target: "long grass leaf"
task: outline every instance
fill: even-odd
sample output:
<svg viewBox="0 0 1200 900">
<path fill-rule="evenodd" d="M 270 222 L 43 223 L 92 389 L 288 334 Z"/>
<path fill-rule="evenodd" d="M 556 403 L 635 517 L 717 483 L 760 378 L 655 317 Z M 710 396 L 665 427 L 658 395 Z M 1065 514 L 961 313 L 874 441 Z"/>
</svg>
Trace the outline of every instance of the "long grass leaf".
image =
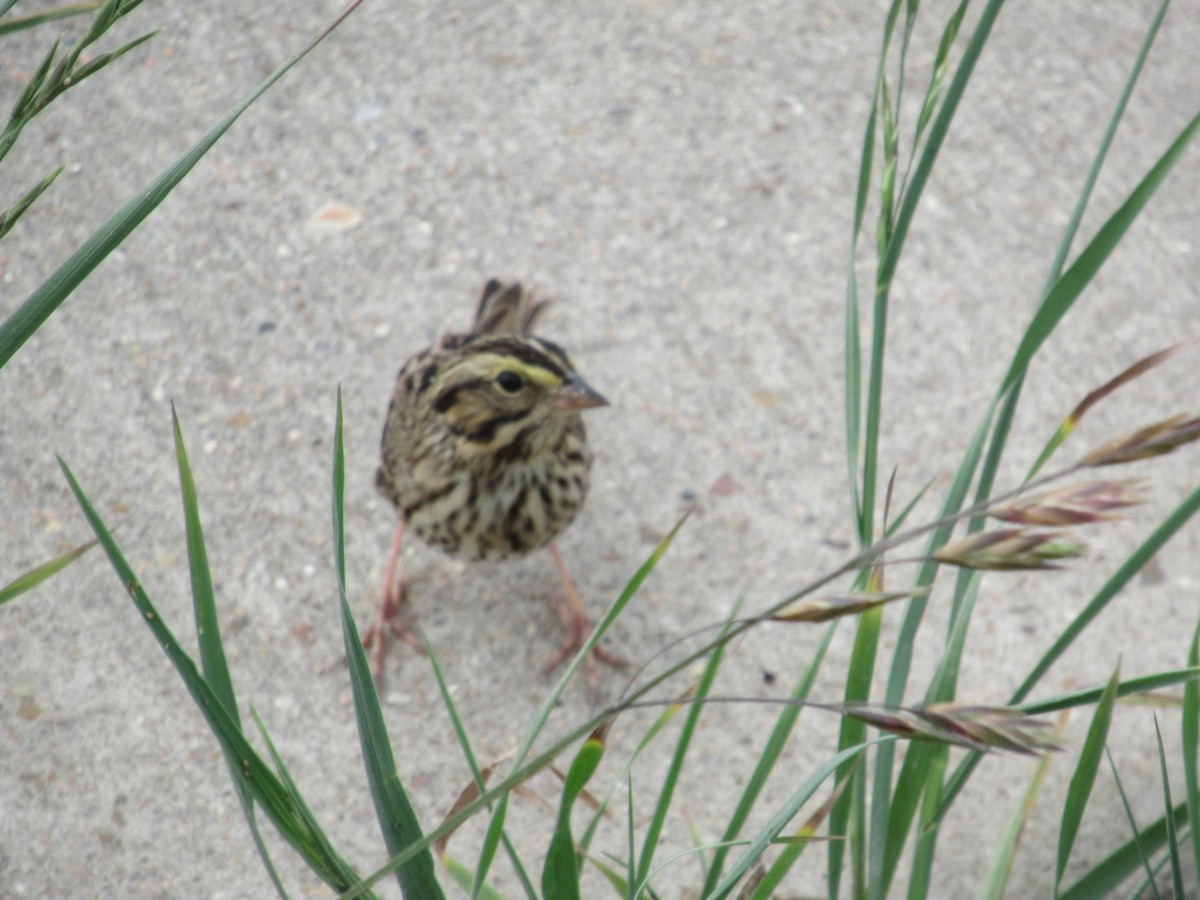
<svg viewBox="0 0 1200 900">
<path fill-rule="evenodd" d="M 198 142 L 114 213 L 48 278 L 0 325 L 0 370 L 25 342 L 108 255 L 115 249 L 149 216 L 244 112 L 342 22 L 362 0 L 354 0 L 332 23 L 305 48 L 281 65 L 227 114 Z"/>
<path fill-rule="evenodd" d="M 868 701 L 883 611 L 877 607 L 860 614 L 844 694 L 844 702 L 848 705 Z M 838 839 L 848 836 L 852 827 L 865 815 L 865 792 L 860 781 L 853 784 L 834 807 L 830 817 L 830 833 L 836 839 L 830 842 L 828 854 L 828 869 L 830 873 L 841 870 L 845 849 L 845 841 Z M 865 734 L 864 723 L 845 715 L 841 722 L 838 743 L 839 751 L 863 743 Z M 851 844 L 851 873 L 856 888 L 865 880 L 866 863 L 865 849 L 860 839 Z M 854 767 L 848 760 L 838 772 L 837 781 L 839 785 L 847 778 L 861 778 L 862 767 Z"/>
<path fill-rule="evenodd" d="M 1108 604 L 1170 539 L 1183 527 L 1200 508 L 1200 488 L 1197 488 L 1175 509 L 1127 559 L 1056 639 L 1010 699 L 1009 705 L 1021 703 L 1050 667 L 1098 615 L 1106 608 Z"/>
<path fill-rule="evenodd" d="M 422 838 L 420 825 L 399 777 L 370 668 L 346 595 L 344 515 L 344 455 L 342 435 L 342 400 L 340 388 L 337 397 L 332 474 L 333 497 L 332 514 L 334 557 L 343 635 L 364 764 L 379 825 L 390 856 L 396 856 Z M 441 900 L 444 896 L 435 878 L 432 852 L 425 850 L 395 870 L 405 900 Z"/>
<path fill-rule="evenodd" d="M 358 875 L 340 858 L 326 853 L 297 812 L 295 800 L 245 739 L 240 729 L 160 616 L 104 524 L 64 461 L 59 457 L 59 464 L 80 507 L 106 553 L 119 579 L 131 597 L 140 615 L 180 675 L 186 688 L 217 738 L 225 754 L 239 760 L 241 776 L 266 814 L 276 826 L 282 837 L 296 849 L 320 878 L 339 891 L 359 881 Z"/>
<path fill-rule="evenodd" d="M 1119 680 L 1119 669 L 1113 673 L 1096 709 L 1084 743 L 1079 752 L 1079 761 L 1070 781 L 1061 819 L 1054 884 L 1054 890 L 1057 895 L 1095 780 L 1103 754 L 1117 694 Z"/>
<path fill-rule="evenodd" d="M 1124 698 L 1200 681 L 1200 667 L 1188 667 L 1183 669 L 1171 670 L 1135 677 L 1119 683 L 1117 691 L 1117 698 Z M 1101 700 L 1105 687 L 1093 687 L 1032 702 L 1018 704 L 1013 707 L 1029 715 L 1038 715 L 1096 704 Z"/>
<path fill-rule="evenodd" d="M 206 680 L 235 723 L 241 728 L 241 721 L 232 681 L 224 651 L 208 559 L 200 520 L 197 494 L 176 410 L 172 404 L 172 422 L 184 518 L 193 603 L 202 670 Z M 241 778 L 239 760 L 226 756 L 227 767 L 259 856 L 278 894 L 283 898 L 287 895 L 258 826 L 251 793 Z"/>
<path fill-rule="evenodd" d="M 1017 349 L 1004 382 L 1005 389 L 1024 372 L 1029 362 L 1120 242 L 1139 214 L 1170 173 L 1200 128 L 1200 113 L 1189 122 L 1122 204 L 1103 225 L 1074 262 L 1054 284 L 1026 331 Z"/>
<path fill-rule="evenodd" d="M 311 835 L 314 844 L 320 855 L 336 859 L 337 853 L 299 789 L 288 768 L 256 710 L 252 706 L 249 711 L 261 738 L 273 763 L 280 782 L 294 801 L 295 815 Z"/>
</svg>

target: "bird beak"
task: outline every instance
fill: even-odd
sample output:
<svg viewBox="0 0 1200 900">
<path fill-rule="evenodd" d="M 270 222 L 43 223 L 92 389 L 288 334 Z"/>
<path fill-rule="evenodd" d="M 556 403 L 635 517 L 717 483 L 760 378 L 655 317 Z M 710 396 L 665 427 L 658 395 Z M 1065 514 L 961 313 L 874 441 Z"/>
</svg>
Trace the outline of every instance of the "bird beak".
<svg viewBox="0 0 1200 900">
<path fill-rule="evenodd" d="M 588 385 L 584 379 L 576 373 L 570 373 L 561 385 L 549 394 L 550 408 L 557 412 L 577 412 L 585 409 L 608 405 L 608 401 L 600 394 Z"/>
</svg>

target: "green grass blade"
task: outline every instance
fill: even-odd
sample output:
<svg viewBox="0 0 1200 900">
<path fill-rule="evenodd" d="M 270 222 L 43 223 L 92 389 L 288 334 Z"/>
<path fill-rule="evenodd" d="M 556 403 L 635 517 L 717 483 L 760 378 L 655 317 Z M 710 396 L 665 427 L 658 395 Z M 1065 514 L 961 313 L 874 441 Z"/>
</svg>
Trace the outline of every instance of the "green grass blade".
<svg viewBox="0 0 1200 900">
<path fill-rule="evenodd" d="M 20 595 L 36 587 L 69 565 L 97 544 L 94 538 L 19 576 L 0 588 L 0 606 Z"/>
<path fill-rule="evenodd" d="M 701 892 L 701 897 L 714 890 L 723 868 L 730 842 L 737 839 L 792 733 L 803 707 L 803 701 L 807 700 L 837 627 L 836 621 L 828 627 L 811 660 L 797 679 L 764 747 L 754 770 L 738 802 L 721 839 L 721 846 L 716 850 Z"/>
<path fill-rule="evenodd" d="M 250 715 L 271 758 L 280 781 L 284 788 L 294 800 L 295 815 L 312 836 L 312 840 L 322 856 L 333 858 L 337 857 L 336 851 L 304 798 L 256 710 L 251 706 Z"/>
<path fill-rule="evenodd" d="M 195 618 L 202 670 L 206 680 L 234 722 L 241 728 L 237 702 L 222 642 L 212 582 L 199 514 L 197 494 L 176 411 L 172 403 L 172 422 L 181 493 Z M 287 896 L 258 827 L 251 793 L 242 780 L 237 759 L 225 756 L 232 783 L 239 796 L 248 827 L 267 873 L 280 896 Z"/>
<path fill-rule="evenodd" d="M 0 23 L 0 38 L 17 31 L 42 25 L 54 21 L 95 11 L 102 5 L 99 1 L 89 3 L 71 4 L 56 8 L 23 16 L 15 16 Z M 0 15 L 4 14 L 17 0 L 0 4 Z"/>
<path fill-rule="evenodd" d="M 1179 851 L 1179 842 L 1174 820 L 1171 814 L 1173 807 L 1163 741 L 1157 715 L 1154 720 L 1158 754 L 1163 785 L 1163 796 L 1166 812 L 1164 816 L 1167 828 L 1167 845 L 1171 867 L 1174 897 L 1181 898 L 1185 896 L 1182 868 Z"/>
<path fill-rule="evenodd" d="M 843 699 L 847 705 L 868 701 L 882 618 L 882 610 L 878 607 L 860 614 Z M 830 816 L 830 833 L 835 839 L 830 842 L 827 854 L 831 896 L 835 896 L 836 880 L 839 880 L 847 843 L 836 838 L 848 836 L 852 820 L 863 816 L 865 807 L 865 794 L 861 781 L 851 785 L 850 789 L 840 797 Z M 839 750 L 862 745 L 865 737 L 865 724 L 851 717 L 843 715 L 839 733 Z M 857 888 L 865 874 L 865 861 L 862 840 L 851 842 L 851 871 Z M 861 777 L 862 768 L 853 764 L 848 757 L 845 765 L 838 771 L 837 784 L 851 777 Z"/>
<path fill-rule="evenodd" d="M 86 279 L 88 275 L 148 217 L 244 112 L 331 32 L 359 4 L 357 0 L 341 13 L 326 30 L 316 37 L 310 44 L 279 67 L 224 117 L 197 143 L 119 209 L 102 225 L 0 325 L 0 369 L 73 291 Z"/>
<path fill-rule="evenodd" d="M 1200 127 L 1200 113 L 1193 117 L 1120 207 L 1104 224 L 1074 262 L 1054 284 L 1022 338 L 1004 381 L 1003 389 L 1007 389 L 1025 370 L 1033 356 L 1049 336 L 1122 239 L 1139 214 L 1172 170 Z"/>
<path fill-rule="evenodd" d="M 599 765 L 604 755 L 604 740 L 598 735 L 593 735 L 581 746 L 568 772 L 563 788 L 562 797 L 554 834 L 551 840 L 542 876 L 542 888 L 544 900 L 579 900 L 579 861 L 571 831 L 570 816 L 574 804 Z"/>
<path fill-rule="evenodd" d="M 693 701 L 689 706 L 672 758 L 670 762 L 645 835 L 635 871 L 634 884 L 642 884 L 648 882 L 654 855 L 659 843 L 661 832 L 671 805 L 677 783 L 700 716 L 723 657 L 725 645 L 719 644 L 711 653 L 699 681 Z M 727 633 L 730 624 L 737 614 L 739 604 L 735 604 L 726 623 L 723 633 Z"/>
<path fill-rule="evenodd" d="M 1186 805 L 1188 813 L 1188 826 L 1192 851 L 1193 870 L 1200 876 L 1200 777 L 1198 773 L 1198 756 L 1200 752 L 1200 684 L 1192 680 L 1184 685 L 1181 716 L 1182 726 L 1182 753 L 1186 793 Z M 1200 667 L 1200 621 L 1198 621 L 1189 649 L 1188 666 L 1195 668 Z"/>
<path fill-rule="evenodd" d="M 1080 750 L 1078 763 L 1070 781 L 1061 820 L 1054 885 L 1057 894 L 1095 781 L 1110 725 L 1119 682 L 1119 667 L 1113 674 L 1097 706 L 1083 746 Z"/>
<path fill-rule="evenodd" d="M 894 738 L 886 736 L 844 749 L 825 761 L 800 785 L 750 843 L 711 893 L 704 895 L 704 900 L 723 900 L 728 897 L 741 879 L 769 845 L 776 840 L 802 807 L 826 779 L 844 765 L 849 764 L 868 747 Z"/>
<path fill-rule="evenodd" d="M 1044 290 L 1048 293 L 1061 272 L 1094 187 L 1118 127 L 1170 2 L 1170 0 L 1162 0 L 1143 40 L 1131 71 L 1125 82 L 1124 86 L 1101 140 L 1072 215 L 1065 230 L 1050 271 L 1050 275 Z"/>
<path fill-rule="evenodd" d="M 844 347 L 846 377 L 844 394 L 848 481 L 855 524 L 861 536 L 864 513 L 860 498 L 858 470 L 862 423 L 861 419 L 862 371 L 859 319 L 859 296 L 856 265 L 857 249 L 863 226 L 872 178 L 879 101 L 885 70 L 886 58 L 901 0 L 893 0 L 885 25 L 882 47 L 875 79 L 870 111 L 864 131 L 855 198 L 852 229 L 847 264 L 847 280 Z"/>
<path fill-rule="evenodd" d="M 926 141 L 900 204 L 892 236 L 885 255 L 881 262 L 877 285 L 884 290 L 889 290 L 893 276 L 903 250 L 907 235 L 923 192 L 979 57 L 986 43 L 995 20 L 1003 4 L 1003 0 L 991 0 L 984 8 L 967 44 L 936 115 L 931 123 Z"/>
<path fill-rule="evenodd" d="M 1050 276 L 1043 292 L 1048 296 L 1059 277 L 1073 241 L 1117 129 L 1169 4 L 1171 0 L 1162 0 L 1144 38 L 1132 70 L 1126 81 L 1121 95 L 1110 118 L 1088 174 L 1051 266 Z M 1026 481 L 1032 480 L 1065 440 L 1070 431 L 1059 428 L 1051 437 L 1026 476 Z"/>
<path fill-rule="evenodd" d="M 896 744 L 881 745 L 874 755 L 875 766 L 870 841 L 875 853 L 869 880 L 880 896 L 886 895 L 920 802 L 922 778 L 919 774 L 929 763 L 928 747 L 912 745 L 905 748 L 901 776 L 896 783 L 895 797 L 891 796 Z M 928 603 L 928 597 L 922 593 L 909 601 L 900 627 L 884 694 L 884 705 L 902 706 L 921 623 Z M 983 447 L 994 410 L 993 405 L 986 412 L 970 442 L 941 508 L 939 518 L 952 516 L 961 510 L 983 453 Z M 915 584 L 918 589 L 931 587 L 940 567 L 933 561 L 922 564 Z M 955 525 L 948 523 L 935 530 L 930 536 L 926 549 L 927 555 L 946 543 Z M 883 857 L 882 872 L 878 860 L 881 849 Z"/>
<path fill-rule="evenodd" d="M 332 476 L 333 494 L 332 513 L 334 557 L 345 650 L 349 671 L 364 764 L 379 824 L 389 855 L 394 857 L 422 838 L 421 828 L 399 777 L 370 668 L 346 596 L 344 526 L 344 455 L 342 435 L 342 399 L 340 388 L 337 397 Z M 405 900 L 441 900 L 444 896 L 436 880 L 432 853 L 426 850 L 395 870 Z"/>
<path fill-rule="evenodd" d="M 931 750 L 930 759 L 931 763 L 924 774 L 924 786 L 921 805 L 921 824 L 913 850 L 913 865 L 909 883 L 908 900 L 923 900 L 928 896 L 931 884 L 933 862 L 938 831 L 928 826 L 941 803 L 943 779 L 949 756 L 949 746 L 936 744 Z"/>
<path fill-rule="evenodd" d="M 140 615 L 180 675 L 186 688 L 217 738 L 224 752 L 239 761 L 239 773 L 256 800 L 287 842 L 297 850 L 317 875 L 338 891 L 358 882 L 358 876 L 339 856 L 326 854 L 299 814 L 294 797 L 288 792 L 245 739 L 238 724 L 231 718 L 194 663 L 184 651 L 156 609 L 114 541 L 111 534 L 80 487 L 64 461 L 59 457 L 59 464 L 78 503 Z"/>
<path fill-rule="evenodd" d="M 589 857 L 589 861 L 603 876 L 613 888 L 618 897 L 627 898 L 630 896 L 630 889 L 628 880 L 613 868 L 594 858 Z"/>
<path fill-rule="evenodd" d="M 15 204 L 9 209 L 0 215 L 0 240 L 5 236 L 28 209 L 55 180 L 65 168 L 65 165 L 61 165 L 30 190 Z"/>
<path fill-rule="evenodd" d="M 1200 667 L 1188 667 L 1183 669 L 1169 670 L 1129 679 L 1119 683 L 1117 693 L 1118 699 L 1200 681 Z M 1059 695 L 1038 701 L 1019 704 L 1013 707 L 1029 715 L 1038 715 L 1095 704 L 1101 701 L 1105 688 L 1096 687 Z"/>
<path fill-rule="evenodd" d="M 192 595 L 202 670 L 206 680 L 235 723 L 241 725 L 235 694 L 222 643 L 211 575 L 200 519 L 196 489 L 176 411 L 172 403 L 172 423 L 183 510 Z"/>
<path fill-rule="evenodd" d="M 1141 867 L 1142 852 L 1152 853 L 1164 845 L 1167 839 L 1168 830 L 1165 816 L 1143 830 L 1137 836 L 1124 844 L 1095 866 L 1069 887 L 1058 894 L 1059 900 L 1090 900 L 1107 896 Z M 1176 828 L 1186 822 L 1187 812 L 1185 804 L 1181 804 L 1172 811 L 1171 818 Z"/>
</svg>

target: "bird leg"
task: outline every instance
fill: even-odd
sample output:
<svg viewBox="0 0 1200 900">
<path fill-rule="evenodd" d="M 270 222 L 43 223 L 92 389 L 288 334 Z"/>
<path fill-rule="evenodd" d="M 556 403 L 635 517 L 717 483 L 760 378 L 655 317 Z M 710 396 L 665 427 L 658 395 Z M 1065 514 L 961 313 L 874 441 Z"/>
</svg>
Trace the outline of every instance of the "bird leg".
<svg viewBox="0 0 1200 900">
<path fill-rule="evenodd" d="M 369 652 L 372 672 L 377 684 L 381 676 L 388 628 L 397 637 L 424 653 L 423 644 L 417 635 L 399 621 L 398 613 L 406 595 L 405 560 L 401 554 L 405 525 L 402 518 L 397 524 L 381 593 L 371 623 L 362 636 L 362 646 Z"/>
<path fill-rule="evenodd" d="M 567 603 L 565 609 L 562 603 L 552 602 L 567 632 L 567 637 L 543 668 L 543 673 L 548 674 L 572 654 L 578 651 L 584 644 L 590 629 L 584 609 L 567 571 L 555 542 L 551 542 L 548 548 L 563 585 Z M 598 684 L 596 665 L 597 660 L 615 668 L 626 668 L 629 662 L 596 644 L 584 661 L 585 678 L 590 689 L 595 690 Z"/>
</svg>

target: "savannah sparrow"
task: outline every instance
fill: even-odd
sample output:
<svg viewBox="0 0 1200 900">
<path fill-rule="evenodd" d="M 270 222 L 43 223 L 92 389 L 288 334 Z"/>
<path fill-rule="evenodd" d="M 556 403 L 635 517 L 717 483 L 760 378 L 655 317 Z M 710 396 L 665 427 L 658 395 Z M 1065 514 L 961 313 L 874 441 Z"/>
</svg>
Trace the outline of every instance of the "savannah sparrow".
<svg viewBox="0 0 1200 900">
<path fill-rule="evenodd" d="M 373 622 L 363 637 L 377 678 L 381 670 L 386 626 L 411 643 L 420 644 L 395 618 L 404 596 L 404 575 L 396 572 L 406 527 L 431 546 L 451 556 L 467 560 L 498 560 L 523 555 L 548 545 L 566 592 L 568 610 L 557 607 L 568 637 L 546 666 L 547 672 L 582 645 L 589 625 L 554 542 L 578 514 L 588 491 L 592 459 L 580 411 L 608 403 L 575 372 L 569 357 L 558 345 L 529 333 L 549 304 L 517 284 L 492 279 L 483 288 L 473 326 L 469 333 L 446 335 L 433 346 L 413 356 L 400 369 L 386 417 L 375 487 L 395 506 L 399 517 L 382 592 Z M 596 648 L 596 657 L 615 666 L 623 661 Z M 589 656 L 587 675 L 595 683 L 594 664 Z"/>
</svg>

